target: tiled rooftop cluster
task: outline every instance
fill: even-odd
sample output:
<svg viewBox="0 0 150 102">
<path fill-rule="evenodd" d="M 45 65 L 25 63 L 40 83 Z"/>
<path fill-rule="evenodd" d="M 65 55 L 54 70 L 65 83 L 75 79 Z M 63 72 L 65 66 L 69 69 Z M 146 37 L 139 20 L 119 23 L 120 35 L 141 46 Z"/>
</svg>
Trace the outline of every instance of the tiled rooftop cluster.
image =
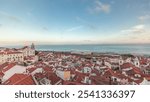
<svg viewBox="0 0 150 102">
<path fill-rule="evenodd" d="M 1 84 L 10 85 L 141 85 L 146 84 L 146 85 L 150 84 L 150 59 L 149 57 L 133 55 L 129 55 L 109 54 L 94 53 L 68 52 L 61 52 L 43 51 L 39 51 L 37 55 L 33 56 L 28 56 L 24 58 L 24 59 L 26 63 L 26 59 L 31 60 L 33 63 L 28 64 L 24 65 L 18 65 L 18 63 L 10 62 L 6 62 L 0 65 L 0 82 Z M 33 62 L 35 56 L 36 56 L 38 60 L 34 61 Z"/>
</svg>

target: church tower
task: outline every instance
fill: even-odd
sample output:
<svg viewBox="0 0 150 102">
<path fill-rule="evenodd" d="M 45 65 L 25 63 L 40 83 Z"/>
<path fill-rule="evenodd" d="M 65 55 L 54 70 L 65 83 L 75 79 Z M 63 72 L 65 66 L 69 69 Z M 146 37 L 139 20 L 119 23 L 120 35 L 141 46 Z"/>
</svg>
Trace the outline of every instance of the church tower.
<svg viewBox="0 0 150 102">
<path fill-rule="evenodd" d="M 134 60 L 134 65 L 139 68 L 140 67 L 140 63 L 138 58 L 137 56 Z"/>
<path fill-rule="evenodd" d="M 35 49 L 34 43 L 33 44 L 32 42 L 31 49 Z"/>
</svg>

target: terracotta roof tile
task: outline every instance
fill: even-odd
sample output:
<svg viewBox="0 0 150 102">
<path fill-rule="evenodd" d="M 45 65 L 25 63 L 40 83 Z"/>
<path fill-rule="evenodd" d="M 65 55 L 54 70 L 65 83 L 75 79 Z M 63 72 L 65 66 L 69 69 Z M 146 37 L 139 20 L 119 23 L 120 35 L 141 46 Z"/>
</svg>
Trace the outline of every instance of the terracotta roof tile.
<svg viewBox="0 0 150 102">
<path fill-rule="evenodd" d="M 62 79 L 55 74 L 56 73 L 50 72 L 46 74 L 46 76 L 50 81 L 51 79 L 51 84 L 53 85 L 57 83 L 57 82 L 61 80 Z"/>
<path fill-rule="evenodd" d="M 93 84 L 98 85 L 107 85 L 111 84 L 110 81 L 110 79 L 103 76 L 91 76 L 90 79 L 91 79 Z"/>
<path fill-rule="evenodd" d="M 125 63 L 119 67 L 123 68 L 121 69 L 124 69 L 129 68 L 135 66 L 130 63 Z"/>
<path fill-rule="evenodd" d="M 4 74 L 1 70 L 0 72 L 0 77 L 3 77 L 4 75 Z"/>
<path fill-rule="evenodd" d="M 16 63 L 12 63 L 8 64 L 5 68 L 4 67 L 2 71 L 5 72 L 7 71 L 16 65 Z"/>
<path fill-rule="evenodd" d="M 28 73 L 31 73 L 37 69 L 38 68 L 33 67 L 31 68 L 29 68 L 26 70 L 30 72 Z"/>
<path fill-rule="evenodd" d="M 7 62 L 4 63 L 0 65 L 0 70 L 4 70 L 2 69 L 7 66 L 9 63 Z"/>
<path fill-rule="evenodd" d="M 4 84 L 9 85 L 35 85 L 35 84 L 34 80 L 33 80 L 31 75 L 25 74 L 14 74 L 13 76 L 8 79 L 8 80 L 4 82 Z"/>
</svg>

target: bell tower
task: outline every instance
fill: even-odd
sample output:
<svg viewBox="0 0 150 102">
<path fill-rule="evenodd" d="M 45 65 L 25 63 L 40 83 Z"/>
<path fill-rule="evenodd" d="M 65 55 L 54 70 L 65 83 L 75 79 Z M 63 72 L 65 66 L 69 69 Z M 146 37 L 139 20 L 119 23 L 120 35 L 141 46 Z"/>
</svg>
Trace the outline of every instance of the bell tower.
<svg viewBox="0 0 150 102">
<path fill-rule="evenodd" d="M 34 43 L 32 43 L 31 48 L 31 49 L 35 49 L 35 47 Z"/>
</svg>

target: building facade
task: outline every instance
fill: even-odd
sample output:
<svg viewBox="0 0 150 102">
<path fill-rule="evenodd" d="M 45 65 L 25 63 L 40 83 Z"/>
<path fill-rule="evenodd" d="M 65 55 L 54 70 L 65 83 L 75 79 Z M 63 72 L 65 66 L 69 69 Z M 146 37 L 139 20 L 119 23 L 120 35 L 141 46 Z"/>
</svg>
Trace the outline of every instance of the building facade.
<svg viewBox="0 0 150 102">
<path fill-rule="evenodd" d="M 23 62 L 25 57 L 31 56 L 35 56 L 35 48 L 33 43 L 30 48 L 30 46 L 26 46 L 22 48 L 18 49 L 7 49 L 9 48 L 1 49 L 0 52 L 0 64 L 7 62 Z"/>
</svg>

